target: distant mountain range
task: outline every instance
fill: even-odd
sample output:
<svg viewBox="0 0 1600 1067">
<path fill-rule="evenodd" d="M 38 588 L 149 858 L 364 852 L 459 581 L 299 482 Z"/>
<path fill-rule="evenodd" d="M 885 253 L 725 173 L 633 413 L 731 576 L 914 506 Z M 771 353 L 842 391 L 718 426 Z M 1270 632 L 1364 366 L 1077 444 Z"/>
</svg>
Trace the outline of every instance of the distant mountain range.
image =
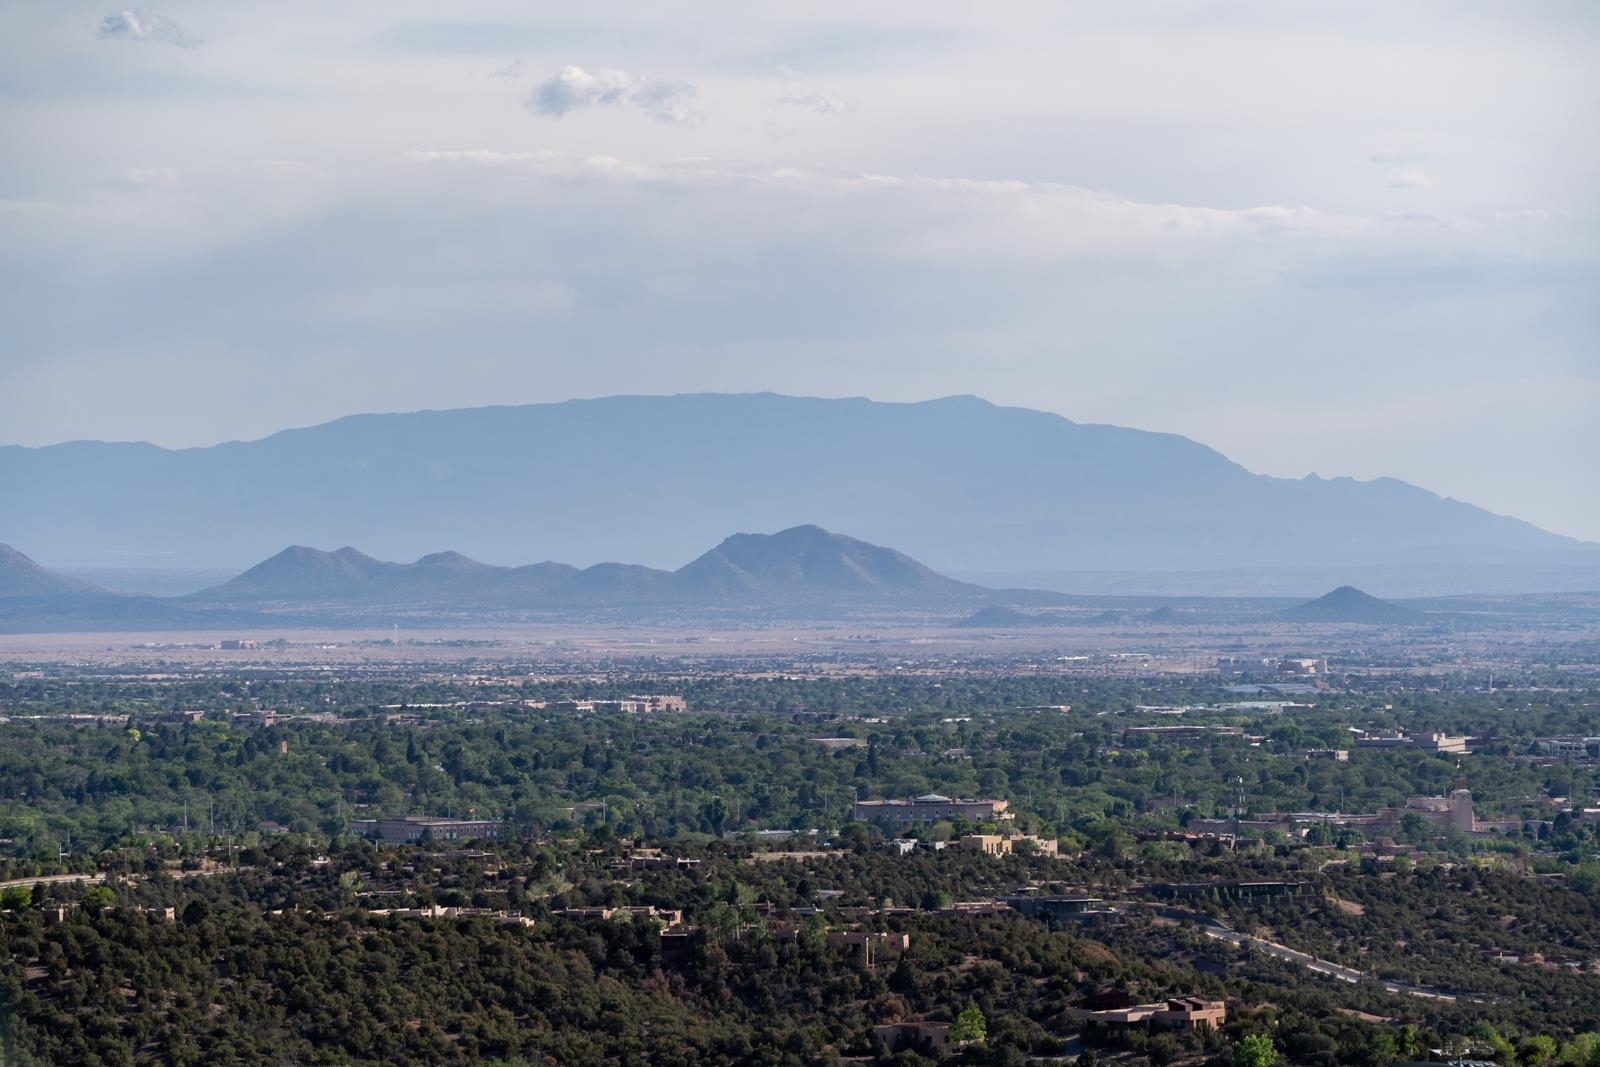
<svg viewBox="0 0 1600 1067">
<path fill-rule="evenodd" d="M 871 625 L 942 625 L 984 632 L 1049 627 L 1106 627 L 1160 630 L 1212 625 L 1353 624 L 1385 626 L 1456 622 L 1496 625 L 1508 619 L 1520 627 L 1552 611 L 1564 618 L 1593 617 L 1600 607 L 1594 595 L 1534 598 L 1439 598 L 1406 608 L 1344 586 L 1310 602 L 1287 606 L 1282 598 L 1089 597 L 1026 589 L 994 589 L 950 579 L 897 551 L 805 524 L 773 534 L 736 534 L 674 572 L 615 562 L 581 568 L 550 562 L 510 568 L 484 564 L 455 552 L 436 552 L 411 563 L 384 562 L 350 547 L 329 551 L 294 545 L 223 583 L 189 595 L 164 597 L 116 593 L 61 576 L 0 544 L 0 633 L 251 630 L 305 627 L 444 627 L 528 623 L 646 624 L 665 627 L 758 626 L 805 620 Z"/>
<path fill-rule="evenodd" d="M 332 552 L 304 546 L 288 547 L 229 581 L 187 596 L 163 598 L 115 594 L 52 573 L 16 550 L 0 546 L 0 630 L 103 630 L 229 626 L 438 624 L 636 619 L 669 620 L 689 612 L 697 619 L 841 618 L 888 613 L 899 617 L 960 612 L 1000 597 L 1026 604 L 1048 604 L 1066 599 L 1057 594 L 992 590 L 947 578 L 899 552 L 805 524 L 772 535 L 736 534 L 675 572 L 621 563 L 602 563 L 582 569 L 553 561 L 511 568 L 480 563 L 455 552 L 438 552 L 409 563 L 383 562 L 348 546 Z"/>
<path fill-rule="evenodd" d="M 41 448 L 0 447 L 0 497 L 9 503 L 1 535 L 21 545 L 49 546 L 50 563 L 78 568 L 163 567 L 234 568 L 296 542 L 357 544 L 381 557 L 411 558 L 441 543 L 495 564 L 544 557 L 589 564 L 614 558 L 671 566 L 732 529 L 778 529 L 814 522 L 906 550 L 943 573 L 1210 572 L 1243 567 L 1571 567 L 1600 575 L 1600 545 L 1575 541 L 1394 480 L 1281 479 L 1255 475 L 1201 444 L 1172 435 L 1072 422 L 1059 416 L 959 397 L 909 405 L 754 394 L 624 397 L 529 406 L 355 416 L 254 441 L 172 451 L 145 444 L 72 443 Z M 704 562 L 702 580 L 741 584 L 752 576 L 725 545 L 727 559 Z M 662 580 L 639 572 L 548 577 L 551 581 L 650 582 Z M 431 573 L 470 562 L 451 559 L 413 565 Z M 1420 592 L 1453 592 L 1447 573 Z M 347 558 L 334 566 L 360 572 L 368 565 Z"/>
<path fill-rule="evenodd" d="M 899 552 L 806 524 L 771 535 L 737 534 L 674 572 L 620 563 L 603 563 L 581 569 L 554 561 L 516 567 L 487 566 L 454 552 L 434 553 L 409 564 L 380 561 L 349 547 L 329 552 L 301 546 L 292 546 L 225 583 L 184 598 L 190 602 L 256 606 L 343 604 L 478 609 L 660 605 L 758 606 L 767 609 L 891 601 L 904 603 L 975 602 L 995 596 L 995 591 L 946 578 Z"/>
</svg>

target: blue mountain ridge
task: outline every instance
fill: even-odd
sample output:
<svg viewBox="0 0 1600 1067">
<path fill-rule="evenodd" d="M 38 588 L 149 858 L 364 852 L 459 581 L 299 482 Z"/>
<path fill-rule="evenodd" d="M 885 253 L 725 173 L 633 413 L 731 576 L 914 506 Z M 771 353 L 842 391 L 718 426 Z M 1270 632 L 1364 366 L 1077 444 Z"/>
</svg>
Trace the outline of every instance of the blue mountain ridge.
<svg viewBox="0 0 1600 1067">
<path fill-rule="evenodd" d="M 622 396 L 548 404 L 354 416 L 253 441 L 171 451 L 146 444 L 76 442 L 39 448 L 0 447 L 0 497 L 9 503 L 0 536 L 13 544 L 48 547 L 52 565 L 240 567 L 291 544 L 355 544 L 381 558 L 411 558 L 440 544 L 495 564 L 550 557 L 587 565 L 616 558 L 675 568 L 732 530 L 777 530 L 813 523 L 897 548 L 940 572 L 1205 570 L 1238 567 L 1589 563 L 1600 559 L 1600 544 L 1577 542 L 1392 479 L 1280 479 L 1253 474 L 1215 451 L 1181 436 L 1090 424 L 965 396 L 912 404 L 752 394 Z"/>
</svg>

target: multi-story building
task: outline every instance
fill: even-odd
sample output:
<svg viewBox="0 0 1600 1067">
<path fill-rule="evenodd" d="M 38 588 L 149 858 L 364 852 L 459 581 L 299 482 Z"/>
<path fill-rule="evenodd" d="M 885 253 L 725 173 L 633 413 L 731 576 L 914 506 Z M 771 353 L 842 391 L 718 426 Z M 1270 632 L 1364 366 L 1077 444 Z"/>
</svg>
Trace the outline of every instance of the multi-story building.
<svg viewBox="0 0 1600 1067">
<path fill-rule="evenodd" d="M 1444 797 L 1417 797 L 1409 799 L 1403 808 L 1382 809 L 1379 814 L 1397 822 L 1409 814 L 1418 815 L 1439 828 L 1465 833 L 1474 832 L 1478 827 L 1470 791 L 1463 784 Z"/>
<path fill-rule="evenodd" d="M 954 799 L 936 794 L 928 794 L 914 799 L 859 800 L 854 803 L 853 816 L 856 820 L 870 822 L 884 821 L 897 825 L 906 825 L 958 818 L 974 822 L 986 822 L 1010 817 L 1006 812 L 1010 802 L 1003 800 L 976 800 Z"/>
<path fill-rule="evenodd" d="M 1449 753 L 1464 754 L 1467 749 L 1468 738 L 1464 736 L 1452 736 L 1436 732 L 1430 732 L 1414 735 L 1409 740 L 1409 747 L 1440 753 Z"/>
<path fill-rule="evenodd" d="M 1381 730 L 1364 733 L 1356 739 L 1357 748 L 1411 748 L 1440 753 L 1464 754 L 1467 749 L 1468 738 L 1464 736 L 1453 736 L 1432 732 L 1410 735 L 1394 730 Z"/>
<path fill-rule="evenodd" d="M 382 840 L 390 844 L 402 844 L 433 840 L 447 841 L 480 839 L 485 840 L 499 840 L 509 835 L 507 824 L 496 820 L 462 820 L 413 815 L 364 820 L 350 820 L 349 827 L 351 832 L 361 836 Z"/>
<path fill-rule="evenodd" d="M 1535 741 L 1542 754 L 1573 759 L 1583 759 L 1600 754 L 1600 737 L 1581 737 L 1571 736 L 1565 737 L 1540 738 Z"/>
<path fill-rule="evenodd" d="M 620 702 L 620 710 L 630 713 L 683 712 L 687 711 L 685 698 L 677 695 L 630 695 Z"/>
<path fill-rule="evenodd" d="M 686 712 L 686 698 L 675 695 L 631 695 L 620 699 L 573 699 L 559 700 L 547 703 L 524 703 L 526 707 L 538 708 L 566 714 L 619 713 L 635 714 L 665 712 Z"/>
</svg>

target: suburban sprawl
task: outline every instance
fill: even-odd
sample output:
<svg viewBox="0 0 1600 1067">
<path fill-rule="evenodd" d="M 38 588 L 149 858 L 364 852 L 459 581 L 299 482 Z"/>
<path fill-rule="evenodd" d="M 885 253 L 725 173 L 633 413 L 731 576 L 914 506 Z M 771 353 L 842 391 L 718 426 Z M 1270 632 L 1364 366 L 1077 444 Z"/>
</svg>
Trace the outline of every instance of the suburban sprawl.
<svg viewBox="0 0 1600 1067">
<path fill-rule="evenodd" d="M 0 1046 L 8 1063 L 883 1063 L 1374 1064 L 1440 1060 L 1595 1065 L 1600 1042 L 1600 675 L 1581 627 L 1550 653 L 1502 646 L 1489 661 L 1436 653 L 1436 633 L 1403 638 L 1364 658 L 1345 642 L 1292 656 L 1268 641 L 1228 651 L 1086 642 L 1081 652 L 1033 635 L 958 646 L 889 634 L 691 639 L 542 640 L 496 635 L 81 639 L 48 655 L 19 653 L 0 672 Z"/>
</svg>

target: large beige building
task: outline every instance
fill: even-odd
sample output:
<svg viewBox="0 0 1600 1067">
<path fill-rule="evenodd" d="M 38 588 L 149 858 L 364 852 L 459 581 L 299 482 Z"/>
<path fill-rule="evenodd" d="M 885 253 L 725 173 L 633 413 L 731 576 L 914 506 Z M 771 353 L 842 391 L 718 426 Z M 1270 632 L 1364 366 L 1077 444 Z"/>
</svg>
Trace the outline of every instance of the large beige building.
<svg viewBox="0 0 1600 1067">
<path fill-rule="evenodd" d="M 1002 856 L 1012 854 L 1012 839 L 998 835 L 965 835 L 957 841 L 957 846 L 965 850 L 979 852 L 986 855 Z"/>
<path fill-rule="evenodd" d="M 1443 797 L 1419 797 L 1408 800 L 1405 808 L 1384 810 L 1402 819 L 1406 814 L 1417 814 L 1440 828 L 1466 833 L 1474 832 L 1476 828 L 1476 819 L 1470 791 L 1462 785 Z"/>
</svg>

